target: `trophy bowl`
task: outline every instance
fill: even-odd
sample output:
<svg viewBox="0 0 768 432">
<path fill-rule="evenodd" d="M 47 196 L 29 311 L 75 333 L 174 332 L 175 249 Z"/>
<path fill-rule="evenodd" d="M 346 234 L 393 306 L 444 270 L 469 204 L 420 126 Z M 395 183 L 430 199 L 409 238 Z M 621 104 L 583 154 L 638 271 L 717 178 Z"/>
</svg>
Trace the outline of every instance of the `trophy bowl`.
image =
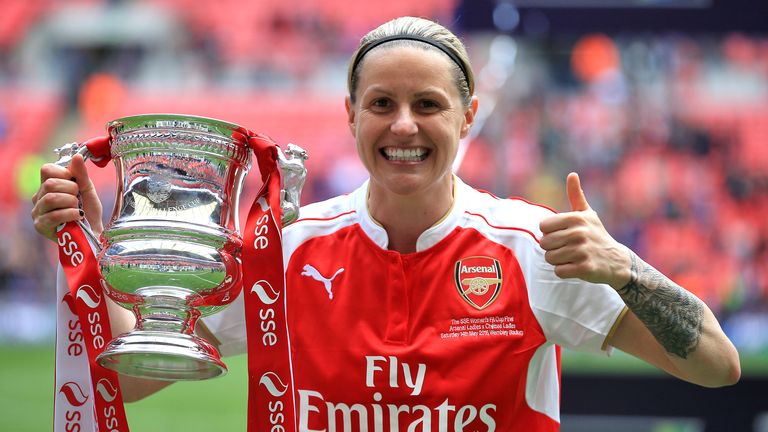
<svg viewBox="0 0 768 432">
<path fill-rule="evenodd" d="M 200 317 L 215 313 L 233 301 L 240 292 L 242 273 L 239 258 L 242 247 L 238 218 L 239 197 L 245 177 L 251 165 L 251 158 L 243 128 L 235 124 L 203 117 L 169 114 L 151 114 L 120 118 L 109 123 L 111 154 L 117 173 L 116 198 L 112 214 L 102 233 L 97 258 L 102 277 L 102 285 L 107 295 L 120 305 L 132 311 L 136 318 L 136 328 L 113 339 L 96 359 L 100 365 L 126 375 L 163 380 L 199 380 L 221 375 L 227 370 L 215 347 L 194 333 L 195 325 Z"/>
</svg>

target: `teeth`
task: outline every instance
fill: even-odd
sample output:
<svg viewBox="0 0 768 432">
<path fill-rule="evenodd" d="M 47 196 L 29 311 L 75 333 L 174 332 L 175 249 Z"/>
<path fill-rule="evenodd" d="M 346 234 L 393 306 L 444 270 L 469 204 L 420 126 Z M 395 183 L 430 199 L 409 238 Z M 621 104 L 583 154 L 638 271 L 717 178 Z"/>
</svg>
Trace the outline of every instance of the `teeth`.
<svg viewBox="0 0 768 432">
<path fill-rule="evenodd" d="M 422 148 L 410 148 L 408 149 L 388 147 L 382 150 L 386 158 L 391 161 L 401 161 L 416 162 L 424 160 L 429 150 Z"/>
</svg>

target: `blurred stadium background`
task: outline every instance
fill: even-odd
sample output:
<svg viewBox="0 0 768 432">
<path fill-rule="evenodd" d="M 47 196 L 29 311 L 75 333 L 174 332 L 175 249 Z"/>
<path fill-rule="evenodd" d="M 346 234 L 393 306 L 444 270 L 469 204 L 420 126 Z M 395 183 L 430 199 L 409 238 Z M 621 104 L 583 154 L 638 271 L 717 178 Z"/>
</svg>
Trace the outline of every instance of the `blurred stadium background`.
<svg viewBox="0 0 768 432">
<path fill-rule="evenodd" d="M 564 353 L 563 431 L 768 431 L 768 145 L 768 6 L 765 2 L 705 0 L 393 0 L 364 2 L 336 0 L 135 0 L 0 0 L 0 174 L 0 307 L 0 431 L 49 431 L 52 405 L 55 253 L 53 244 L 36 235 L 30 221 L 30 196 L 38 188 L 40 164 L 54 160 L 53 147 L 104 133 L 104 123 L 119 116 L 153 112 L 176 112 L 221 118 L 270 135 L 280 143 L 295 142 L 309 151 L 309 178 L 302 201 L 311 202 L 354 189 L 364 178 L 344 116 L 346 61 L 364 32 L 386 19 L 405 14 L 431 17 L 457 31 L 467 43 L 479 79 L 480 121 L 463 154 L 459 174 L 471 184 L 502 196 L 517 195 L 559 209 L 567 209 L 563 180 L 568 171 L 580 171 L 588 198 L 615 237 L 710 304 L 743 357 L 744 379 L 733 388 L 706 391 L 669 378 L 620 354 L 607 360 Z M 240 357 L 228 360 L 233 372 L 223 378 L 202 383 L 183 383 L 127 408 L 133 431 L 245 430 L 245 362 Z M 109 216 L 114 185 L 113 169 L 90 169 Z M 258 175 L 250 175 L 245 195 L 254 194 Z"/>
</svg>

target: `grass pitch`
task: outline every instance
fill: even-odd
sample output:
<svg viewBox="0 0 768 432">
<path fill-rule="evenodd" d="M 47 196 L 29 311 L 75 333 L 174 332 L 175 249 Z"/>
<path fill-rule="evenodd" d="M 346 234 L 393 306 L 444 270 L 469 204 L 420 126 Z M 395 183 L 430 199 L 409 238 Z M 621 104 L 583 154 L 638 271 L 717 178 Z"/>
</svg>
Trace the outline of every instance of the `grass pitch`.
<svg viewBox="0 0 768 432">
<path fill-rule="evenodd" d="M 246 431 L 247 389 L 247 361 L 244 355 L 224 359 L 230 371 L 223 377 L 195 382 L 179 382 L 141 401 L 125 405 L 130 429 L 135 432 L 165 432 L 170 431 L 199 432 L 220 431 L 233 432 Z M 48 346 L 14 346 L 0 345 L 0 432 L 29 432 L 50 431 L 52 427 L 52 413 L 54 390 L 54 349 L 52 344 Z M 618 351 L 610 359 L 563 350 L 563 370 L 565 374 L 592 373 L 617 374 L 662 374 L 659 370 Z M 744 374 L 768 376 L 768 352 L 758 355 L 742 356 L 742 370 Z"/>
<path fill-rule="evenodd" d="M 183 431 L 187 432 L 232 431 L 246 431 L 247 385 L 247 358 L 243 355 L 224 359 L 230 371 L 223 377 L 195 382 L 179 382 L 141 401 L 125 405 L 130 430 L 140 432 Z M 54 383 L 54 345 L 38 347 L 0 345 L 0 432 L 36 432 L 52 430 Z"/>
</svg>

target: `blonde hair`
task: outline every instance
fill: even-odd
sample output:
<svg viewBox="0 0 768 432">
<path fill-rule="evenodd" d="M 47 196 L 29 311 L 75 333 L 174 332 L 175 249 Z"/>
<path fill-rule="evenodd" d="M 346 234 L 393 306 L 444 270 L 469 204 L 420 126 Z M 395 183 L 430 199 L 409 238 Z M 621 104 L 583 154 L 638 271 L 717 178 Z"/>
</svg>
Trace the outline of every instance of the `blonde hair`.
<svg viewBox="0 0 768 432">
<path fill-rule="evenodd" d="M 465 46 L 458 37 L 445 27 L 433 21 L 427 19 L 414 17 L 400 17 L 389 21 L 372 30 L 362 38 L 358 47 L 350 59 L 347 82 L 350 99 L 354 102 L 359 76 L 359 71 L 365 55 L 370 50 L 382 45 L 418 46 L 427 49 L 438 50 L 449 56 L 455 64 L 454 76 L 460 95 L 465 106 L 469 106 L 474 92 L 474 75 Z"/>
</svg>

